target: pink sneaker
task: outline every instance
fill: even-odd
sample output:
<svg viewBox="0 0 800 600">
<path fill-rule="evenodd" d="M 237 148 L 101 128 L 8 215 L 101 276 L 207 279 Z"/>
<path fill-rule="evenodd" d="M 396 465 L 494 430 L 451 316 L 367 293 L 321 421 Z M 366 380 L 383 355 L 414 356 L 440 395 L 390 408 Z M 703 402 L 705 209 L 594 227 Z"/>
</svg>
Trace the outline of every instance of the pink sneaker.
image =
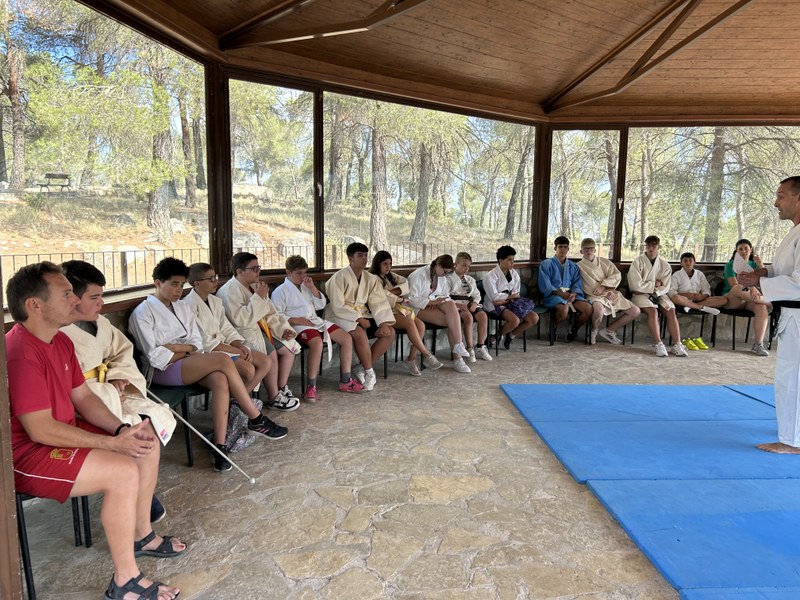
<svg viewBox="0 0 800 600">
<path fill-rule="evenodd" d="M 303 400 L 307 402 L 312 403 L 316 402 L 318 399 L 316 386 L 308 385 L 303 396 Z"/>
<path fill-rule="evenodd" d="M 352 378 L 346 383 L 339 383 L 339 391 L 349 393 L 357 393 L 361 392 L 364 388 L 363 384 L 359 383 L 359 382 Z"/>
</svg>

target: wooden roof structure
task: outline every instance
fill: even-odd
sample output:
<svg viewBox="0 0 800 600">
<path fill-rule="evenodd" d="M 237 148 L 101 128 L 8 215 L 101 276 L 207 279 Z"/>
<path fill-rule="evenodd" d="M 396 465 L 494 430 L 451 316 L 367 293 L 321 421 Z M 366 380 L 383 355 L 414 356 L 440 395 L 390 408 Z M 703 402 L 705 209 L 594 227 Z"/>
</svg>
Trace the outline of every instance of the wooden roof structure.
<svg viewBox="0 0 800 600">
<path fill-rule="evenodd" d="M 800 83 L 800 55 L 788 40 L 800 26 L 800 14 L 791 0 L 82 0 L 89 5 L 111 12 L 127 21 L 143 24 L 216 64 L 449 106 L 457 109 L 540 122 L 582 122 L 768 121 L 792 123 L 800 117 L 794 84 Z"/>
</svg>

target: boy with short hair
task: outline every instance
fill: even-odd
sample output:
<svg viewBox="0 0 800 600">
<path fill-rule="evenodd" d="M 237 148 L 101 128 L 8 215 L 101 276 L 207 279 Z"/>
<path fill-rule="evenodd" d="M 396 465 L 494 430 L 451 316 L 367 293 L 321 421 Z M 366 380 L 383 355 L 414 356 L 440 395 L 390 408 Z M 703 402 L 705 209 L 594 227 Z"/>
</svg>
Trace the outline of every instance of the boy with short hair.
<svg viewBox="0 0 800 600">
<path fill-rule="evenodd" d="M 668 296 L 671 283 L 672 269 L 668 262 L 659 256 L 660 240 L 656 235 L 650 235 L 645 240 L 645 251 L 631 263 L 628 273 L 628 285 L 632 295 L 632 302 L 646 314 L 648 327 L 654 342 L 655 353 L 657 357 L 668 357 L 667 350 L 661 338 L 658 320 L 658 309 L 665 316 L 668 330 L 675 343 L 672 348 L 674 356 L 688 357 L 687 347 L 681 342 L 680 330 L 675 311 L 675 306 Z"/>
<path fill-rule="evenodd" d="M 273 291 L 272 301 L 276 308 L 296 330 L 298 340 L 309 349 L 307 364 L 308 370 L 308 382 L 302 398 L 312 403 L 318 399 L 317 382 L 324 343 L 328 344 L 330 361 L 332 352 L 331 343 L 337 343 L 340 348 L 340 375 L 339 392 L 356 393 L 362 391 L 363 386 L 351 377 L 353 342 L 351 337 L 337 325 L 318 316 L 317 311 L 324 309 L 328 301 L 316 287 L 312 278 L 307 275 L 308 264 L 302 256 L 293 255 L 286 259 L 286 280 Z"/>
<path fill-rule="evenodd" d="M 219 288 L 216 295 L 222 300 L 228 320 L 234 325 L 249 347 L 267 355 L 276 354 L 278 368 L 270 369 L 264 380 L 267 390 L 267 405 L 277 410 L 290 411 L 297 409 L 300 402 L 288 387 L 288 381 L 299 346 L 294 339 L 296 335 L 294 329 L 283 316 L 278 313 L 269 297 L 269 288 L 266 282 L 260 280 L 260 266 L 256 255 L 246 252 L 239 252 L 232 257 L 232 265 L 233 277 Z"/>
<path fill-rule="evenodd" d="M 690 252 L 684 252 L 681 256 L 681 268 L 673 273 L 669 293 L 670 298 L 675 305 L 682 307 L 684 311 L 688 312 L 693 309 L 713 315 L 720 314 L 719 307 L 725 306 L 728 299 L 724 296 L 712 296 L 710 286 L 703 272 L 694 268 L 696 260 L 694 254 Z M 682 341 L 689 350 L 705 350 L 709 348 L 702 339 L 699 337 L 694 339 L 687 338 Z"/>
<path fill-rule="evenodd" d="M 587 322 L 592 314 L 592 306 L 585 300 L 580 270 L 576 264 L 567 258 L 569 250 L 569 239 L 564 236 L 557 236 L 554 241 L 555 255 L 543 261 L 540 265 L 538 273 L 538 281 L 539 289 L 543 296 L 545 306 L 555 310 L 556 324 L 568 318 L 570 307 L 576 312 L 576 317 L 566 336 L 566 341 L 571 342 L 577 337 L 577 333 L 581 326 Z"/>
<path fill-rule="evenodd" d="M 488 317 L 482 308 L 480 292 L 477 288 L 476 280 L 468 274 L 472 260 L 470 254 L 466 252 L 459 252 L 455 258 L 454 271 L 447 276 L 451 290 L 450 297 L 456 302 L 463 325 L 465 346 L 469 355 L 468 362 L 475 363 L 478 358 L 487 361 L 491 361 L 492 357 L 485 346 L 488 335 Z M 474 346 L 472 326 L 473 322 L 477 323 L 478 344 Z"/>
</svg>

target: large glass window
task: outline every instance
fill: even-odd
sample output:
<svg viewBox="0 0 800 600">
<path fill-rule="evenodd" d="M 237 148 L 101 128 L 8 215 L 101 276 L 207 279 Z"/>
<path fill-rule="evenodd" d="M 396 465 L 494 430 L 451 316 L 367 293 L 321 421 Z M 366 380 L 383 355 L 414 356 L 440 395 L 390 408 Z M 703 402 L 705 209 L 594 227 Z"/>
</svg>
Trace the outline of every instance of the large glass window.
<svg viewBox="0 0 800 600">
<path fill-rule="evenodd" d="M 800 172 L 800 127 L 746 127 L 706 126 L 702 127 L 630 128 L 623 231 L 623 259 L 629 260 L 641 253 L 643 238 L 655 234 L 661 239 L 662 255 L 670 260 L 677 260 L 683 251 L 692 251 L 700 262 L 727 262 L 739 238 L 749 238 L 764 261 L 771 260 L 778 244 L 791 225 L 779 222 L 773 203 L 775 190 L 781 178 Z"/>
<path fill-rule="evenodd" d="M 554 238 L 562 235 L 568 237 L 571 243 L 569 256 L 580 257 L 580 240 L 587 237 L 595 239 L 599 256 L 609 257 L 613 241 L 618 162 L 619 158 L 619 130 L 554 130 L 553 134 L 548 227 L 548 246 L 545 254 L 552 255 Z"/>
<path fill-rule="evenodd" d="M 313 93 L 287 88 L 235 80 L 230 81 L 231 134 L 233 198 L 233 252 L 246 251 L 258 255 L 263 269 L 283 269 L 288 255 L 302 255 L 313 268 L 316 264 L 314 253 L 313 126 Z"/>
<path fill-rule="evenodd" d="M 374 250 L 385 249 L 392 253 L 395 265 L 418 264 L 432 260 L 436 255 L 468 251 L 475 261 L 494 261 L 497 247 L 504 244 L 515 245 L 518 259 L 529 259 L 535 131 L 533 127 L 341 95 L 324 94 L 325 266 L 332 269 L 347 264 L 344 249 L 351 241 L 363 241 Z"/>
<path fill-rule="evenodd" d="M 204 78 L 201 65 L 75 2 L 51 0 L 16 0 L 2 14 L 0 46 L 4 67 L 0 72 L 0 249 L 5 280 L 22 265 L 42 260 L 61 261 L 73 259 L 89 260 L 105 272 L 109 289 L 150 283 L 153 265 L 165 255 L 175 255 L 189 262 L 208 259 L 208 240 L 205 150 Z"/>
</svg>

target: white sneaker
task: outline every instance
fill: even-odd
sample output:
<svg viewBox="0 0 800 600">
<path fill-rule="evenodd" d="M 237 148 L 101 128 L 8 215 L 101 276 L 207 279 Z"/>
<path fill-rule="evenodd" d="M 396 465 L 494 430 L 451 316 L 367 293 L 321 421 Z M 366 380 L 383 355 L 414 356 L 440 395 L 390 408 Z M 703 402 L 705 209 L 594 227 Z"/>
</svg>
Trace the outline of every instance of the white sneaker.
<svg viewBox="0 0 800 600">
<path fill-rule="evenodd" d="M 685 306 L 684 305 L 683 310 L 685 313 L 689 313 L 691 311 L 691 307 L 687 306 Z"/>
<path fill-rule="evenodd" d="M 598 330 L 593 328 L 591 331 L 590 336 L 590 344 L 595 346 L 597 337 L 599 331 Z"/>
<path fill-rule="evenodd" d="M 715 316 L 720 314 L 720 310 L 716 308 L 704 306 L 702 308 L 701 306 L 701 311 Z"/>
<path fill-rule="evenodd" d="M 658 342 L 660 343 L 654 344 L 655 351 L 655 355 L 658 357 L 667 357 L 668 353 L 666 348 L 663 342 Z"/>
<path fill-rule="evenodd" d="M 622 344 L 622 340 L 619 339 L 615 332 L 610 330 L 606 328 L 598 332 L 599 336 L 610 343 L 616 345 Z"/>
<path fill-rule="evenodd" d="M 488 350 L 486 346 L 479 346 L 475 352 L 477 357 L 485 361 L 492 361 L 493 358 Z"/>
<path fill-rule="evenodd" d="M 405 360 L 404 363 L 410 374 L 411 375 L 417 377 L 421 376 L 422 374 L 415 360 Z"/>
<path fill-rule="evenodd" d="M 296 397 L 289 388 L 287 384 L 279 390 L 282 395 L 288 399 L 294 399 L 299 401 L 299 398 Z"/>
<path fill-rule="evenodd" d="M 687 357 L 688 355 L 687 347 L 680 342 L 676 342 L 672 347 L 672 351 L 675 356 L 683 357 Z"/>
<path fill-rule="evenodd" d="M 361 365 L 358 365 L 353 368 L 351 372 L 351 376 L 361 384 L 363 385 L 365 382 L 365 371 Z"/>
<path fill-rule="evenodd" d="M 469 357 L 468 355 L 467 360 L 469 363 L 473 363 L 477 362 L 476 353 L 474 349 L 475 348 L 469 348 L 468 351 Z"/>
<path fill-rule="evenodd" d="M 365 372 L 364 389 L 365 391 L 369 391 L 373 390 L 374 386 L 376 385 L 377 379 L 373 369 Z"/>
<path fill-rule="evenodd" d="M 437 359 L 433 354 L 428 354 L 423 358 L 423 362 L 425 366 L 434 370 L 437 370 L 443 366 L 442 362 Z"/>
<path fill-rule="evenodd" d="M 459 358 L 453 361 L 453 366 L 454 370 L 460 373 L 471 373 L 471 369 L 467 366 L 463 358 Z"/>
<path fill-rule="evenodd" d="M 469 358 L 469 353 L 466 349 L 463 343 L 458 343 L 452 348 L 452 353 L 457 355 L 463 358 Z"/>
<path fill-rule="evenodd" d="M 751 352 L 759 356 L 770 356 L 769 352 L 764 346 L 763 342 L 757 342 L 752 345 Z"/>
</svg>

